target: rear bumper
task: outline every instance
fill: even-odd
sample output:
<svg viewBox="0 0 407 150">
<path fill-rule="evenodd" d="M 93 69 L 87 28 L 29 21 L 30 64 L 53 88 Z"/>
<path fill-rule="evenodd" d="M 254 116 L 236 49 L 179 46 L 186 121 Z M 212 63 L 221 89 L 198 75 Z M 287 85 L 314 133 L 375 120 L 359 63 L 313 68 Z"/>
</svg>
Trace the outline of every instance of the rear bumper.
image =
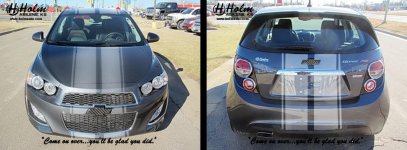
<svg viewBox="0 0 407 150">
<path fill-rule="evenodd" d="M 387 119 L 389 108 L 389 100 L 385 86 L 377 89 L 368 95 L 361 95 L 359 99 L 360 105 L 355 104 L 351 107 L 343 105 L 340 107 L 324 107 L 314 105 L 311 109 L 307 106 L 292 106 L 288 105 L 282 106 L 271 105 L 258 94 L 245 92 L 241 87 L 235 85 L 235 81 L 232 77 L 227 90 L 227 110 L 231 125 L 235 129 L 244 132 L 252 133 L 265 132 L 272 132 L 278 134 L 324 134 L 347 135 L 371 135 L 379 133 L 382 129 Z M 366 104 L 361 101 L 372 98 L 376 99 L 370 103 Z"/>
<path fill-rule="evenodd" d="M 27 113 L 29 119 L 32 125 L 39 131 L 43 133 L 73 137 L 92 138 L 109 138 L 130 136 L 147 132 L 156 131 L 164 120 L 164 116 L 166 112 L 168 103 L 168 86 L 166 86 L 151 95 L 142 98 L 137 104 L 114 106 L 110 107 L 106 106 L 105 108 L 111 108 L 111 114 L 116 114 L 120 115 L 130 113 L 134 113 L 135 117 L 133 122 L 129 128 L 118 131 L 104 133 L 94 132 L 81 132 L 69 130 L 65 124 L 63 114 L 85 115 L 88 111 L 95 107 L 71 106 L 67 106 L 59 104 L 62 100 L 63 94 L 58 94 L 54 97 L 50 97 L 39 92 L 30 87 L 26 87 L 26 97 L 25 97 Z M 35 106 L 40 113 L 45 117 L 46 123 L 41 122 L 37 117 L 35 117 L 32 111 L 31 104 Z M 163 108 L 160 114 L 153 123 L 149 123 L 150 120 L 154 112 L 163 104 Z M 113 126 L 113 123 L 108 124 Z"/>
</svg>

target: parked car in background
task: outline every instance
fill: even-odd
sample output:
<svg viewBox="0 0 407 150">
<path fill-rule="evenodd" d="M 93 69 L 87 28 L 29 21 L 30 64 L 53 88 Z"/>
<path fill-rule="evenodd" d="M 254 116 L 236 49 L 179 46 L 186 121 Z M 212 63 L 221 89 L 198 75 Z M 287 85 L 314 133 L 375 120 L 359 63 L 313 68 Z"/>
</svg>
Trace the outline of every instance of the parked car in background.
<svg viewBox="0 0 407 150">
<path fill-rule="evenodd" d="M 200 35 L 200 27 L 201 21 L 200 23 L 200 18 L 198 18 L 197 20 L 196 18 L 194 25 L 192 27 L 192 32 L 196 33 L 196 34 Z"/>
<path fill-rule="evenodd" d="M 178 13 L 185 9 L 181 8 L 179 8 L 176 2 L 159 2 L 161 3 L 157 3 L 156 8 L 154 11 L 154 7 L 148 7 L 147 10 L 146 15 L 147 19 L 151 19 L 154 17 L 154 13 L 155 15 L 156 19 L 163 20 L 165 20 L 165 18 L 168 14 L 173 13 Z"/>
<path fill-rule="evenodd" d="M 182 24 L 182 28 L 189 32 L 192 32 L 192 28 L 195 23 L 195 20 L 198 18 L 200 18 L 200 16 L 192 16 L 194 17 L 185 18 Z"/>
<path fill-rule="evenodd" d="M 181 13 L 172 13 L 167 16 L 166 20 L 166 24 L 170 26 L 172 28 L 183 29 L 182 24 L 186 17 L 187 18 L 195 17 L 199 15 L 200 15 L 200 8 L 198 7 L 196 8 L 189 8 L 185 10 Z"/>
</svg>

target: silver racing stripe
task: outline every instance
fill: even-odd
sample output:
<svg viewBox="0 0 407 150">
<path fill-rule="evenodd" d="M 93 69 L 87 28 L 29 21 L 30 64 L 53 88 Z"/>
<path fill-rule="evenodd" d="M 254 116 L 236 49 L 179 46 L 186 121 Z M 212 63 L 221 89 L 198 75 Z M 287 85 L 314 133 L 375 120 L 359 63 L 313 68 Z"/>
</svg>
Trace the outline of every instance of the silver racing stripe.
<svg viewBox="0 0 407 150">
<path fill-rule="evenodd" d="M 339 74 L 326 75 L 312 74 L 309 78 L 307 75 L 295 74 L 285 74 L 278 74 L 282 83 L 281 89 L 282 103 L 281 107 L 282 129 L 287 130 L 334 130 L 342 128 L 342 116 L 341 103 L 342 87 L 345 83 L 342 79 L 343 73 Z M 314 70 L 324 70 L 332 72 L 338 71 L 342 71 L 340 54 L 312 54 L 313 56 L 306 54 L 282 54 L 281 72 L 307 70 L 311 71 Z M 320 96 L 332 96 L 336 97 L 334 103 L 330 104 L 329 108 L 323 108 L 327 106 L 315 105 L 314 97 L 315 95 Z M 307 97 L 307 101 L 311 101 L 313 102 L 293 109 L 289 106 L 298 106 L 298 101 L 287 100 L 287 95 L 292 95 L 293 94 Z M 311 59 L 320 60 L 321 64 L 310 66 L 306 64 L 301 64 L 301 60 Z M 306 90 L 300 90 L 295 86 L 302 85 L 297 83 L 305 83 L 309 85 L 306 87 L 311 87 L 314 89 Z M 326 90 L 321 92 L 325 87 L 329 88 L 328 93 Z"/>
<path fill-rule="evenodd" d="M 96 89 L 96 84 L 93 83 L 97 83 L 97 67 L 95 67 L 97 62 L 96 48 L 88 47 L 78 47 L 76 51 L 74 72 L 74 76 L 73 85 L 75 86 L 82 85 L 80 86 L 85 86 L 88 88 Z"/>
<path fill-rule="evenodd" d="M 284 105 L 285 121 L 285 130 L 308 130 L 308 124 L 309 120 L 308 115 L 307 106 L 304 106 L 298 109 L 291 109 L 286 107 L 296 105 L 294 101 L 287 100 L 284 98 L 284 102 L 285 106 Z M 305 69 L 309 66 L 301 64 L 301 60 L 308 59 L 308 54 L 283 54 L 285 55 L 284 64 L 283 70 L 300 69 Z M 295 83 L 294 83 L 290 81 L 295 81 L 296 76 L 284 75 L 282 80 L 284 90 L 283 94 L 284 96 L 288 94 L 285 93 L 295 93 L 296 91 L 295 87 Z M 308 95 L 307 91 L 302 91 L 304 95 Z M 302 80 L 307 80 L 307 78 L 302 78 Z"/>
<path fill-rule="evenodd" d="M 122 74 L 121 69 L 122 65 L 121 58 L 120 49 L 118 48 L 106 48 L 102 50 L 101 51 L 101 58 L 100 62 L 102 67 L 101 68 L 101 84 L 102 89 L 111 89 L 111 87 L 121 87 L 122 85 L 122 80 L 121 82 Z"/>
<path fill-rule="evenodd" d="M 340 115 L 341 111 L 340 106 L 340 100 L 342 76 L 343 74 L 336 74 L 338 75 L 324 76 L 314 76 L 312 82 L 315 83 L 320 82 L 324 83 L 324 87 L 330 87 L 328 91 L 332 91 L 328 93 L 319 91 L 322 89 L 314 86 L 314 90 L 316 94 L 324 96 L 325 94 L 332 96 L 333 94 L 336 99 L 334 103 L 330 104 L 331 109 L 322 109 L 319 105 L 314 106 L 314 122 L 323 123 L 327 125 L 321 126 L 315 126 L 313 130 L 337 130 L 340 125 Z M 315 70 L 324 70 L 341 71 L 340 61 L 339 54 L 315 54 L 315 60 L 321 60 L 321 64 L 313 66 Z M 334 84 L 334 86 L 325 86 L 327 83 Z"/>
</svg>

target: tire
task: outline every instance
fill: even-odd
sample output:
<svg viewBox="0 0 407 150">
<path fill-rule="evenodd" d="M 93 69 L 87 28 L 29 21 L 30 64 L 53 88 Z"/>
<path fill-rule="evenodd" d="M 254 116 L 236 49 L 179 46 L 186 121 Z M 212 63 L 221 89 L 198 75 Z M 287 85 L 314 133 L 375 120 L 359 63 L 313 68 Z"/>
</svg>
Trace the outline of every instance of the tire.
<svg viewBox="0 0 407 150">
<path fill-rule="evenodd" d="M 177 23 L 177 29 L 182 30 L 183 30 L 182 24 L 183 22 L 183 20 L 179 20 Z"/>
<path fill-rule="evenodd" d="M 164 21 L 165 19 L 164 13 L 163 15 L 162 13 L 159 17 L 159 20 Z"/>
<path fill-rule="evenodd" d="M 151 18 L 153 17 L 147 16 L 145 17 L 149 20 L 153 19 Z"/>
</svg>

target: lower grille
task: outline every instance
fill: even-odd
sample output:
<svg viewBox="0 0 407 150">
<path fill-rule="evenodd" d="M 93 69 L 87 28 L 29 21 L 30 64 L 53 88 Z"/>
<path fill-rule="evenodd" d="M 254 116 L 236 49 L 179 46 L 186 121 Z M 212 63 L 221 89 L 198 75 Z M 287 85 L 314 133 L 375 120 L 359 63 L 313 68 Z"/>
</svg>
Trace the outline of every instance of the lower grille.
<svg viewBox="0 0 407 150">
<path fill-rule="evenodd" d="M 136 113 L 127 113 L 125 114 L 109 114 L 105 115 L 87 114 L 63 114 L 63 120 L 67 129 L 71 131 L 83 132 L 94 133 L 104 133 L 121 131 L 129 129 L 132 125 L 135 119 L 136 115 Z"/>
<path fill-rule="evenodd" d="M 95 104 L 112 105 L 117 105 L 130 104 L 135 103 L 135 99 L 132 93 L 124 93 L 104 94 L 90 94 L 74 93 L 70 93 L 66 95 L 65 95 L 63 100 L 62 102 L 63 104 L 78 105 L 86 105 L 91 106 Z"/>
</svg>

